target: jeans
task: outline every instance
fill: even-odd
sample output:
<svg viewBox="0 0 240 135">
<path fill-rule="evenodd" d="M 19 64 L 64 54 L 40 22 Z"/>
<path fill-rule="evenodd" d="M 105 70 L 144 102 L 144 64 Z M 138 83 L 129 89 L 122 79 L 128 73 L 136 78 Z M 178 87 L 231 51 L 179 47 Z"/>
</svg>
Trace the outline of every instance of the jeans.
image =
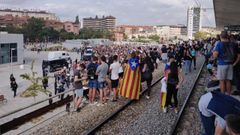
<svg viewBox="0 0 240 135">
<path fill-rule="evenodd" d="M 215 127 L 214 124 L 215 120 L 215 116 L 209 117 L 204 116 L 200 111 L 200 115 L 203 126 L 205 130 L 205 134 L 203 135 L 214 135 L 215 131 Z"/>
<path fill-rule="evenodd" d="M 191 72 L 191 60 L 185 60 L 184 65 L 185 73 L 187 73 Z"/>
<path fill-rule="evenodd" d="M 196 68 L 196 56 L 193 56 L 192 61 L 194 64 L 194 68 Z"/>
</svg>

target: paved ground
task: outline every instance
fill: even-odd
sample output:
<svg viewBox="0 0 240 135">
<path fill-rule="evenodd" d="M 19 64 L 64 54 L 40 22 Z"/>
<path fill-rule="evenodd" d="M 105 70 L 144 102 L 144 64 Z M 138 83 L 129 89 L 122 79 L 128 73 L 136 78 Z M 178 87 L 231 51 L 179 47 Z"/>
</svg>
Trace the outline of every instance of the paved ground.
<svg viewBox="0 0 240 135">
<path fill-rule="evenodd" d="M 48 97 L 44 94 L 40 93 L 38 97 L 37 95 L 35 101 L 33 97 L 27 98 L 20 97 L 21 92 L 22 92 L 28 87 L 30 83 L 27 81 L 20 78 L 20 75 L 26 73 L 30 73 L 30 66 L 32 61 L 35 60 L 34 71 L 36 71 L 40 77 L 42 74 L 41 66 L 42 60 L 47 58 L 48 52 L 40 52 L 42 53 L 38 54 L 35 52 L 28 51 L 26 50 L 24 54 L 24 55 L 26 62 L 25 69 L 20 69 L 20 65 L 14 65 L 13 68 L 13 73 L 19 86 L 17 91 L 17 95 L 14 99 L 13 94 L 13 92 L 10 87 L 10 82 L 9 77 L 11 73 L 11 69 L 10 64 L 3 67 L 2 65 L 0 68 L 0 76 L 1 74 L 0 81 L 0 94 L 5 96 L 8 101 L 7 103 L 0 103 L 0 116 L 1 116 L 8 113 L 18 109 L 36 102 L 44 99 Z M 54 82 L 53 78 L 49 78 L 49 90 L 53 92 L 53 82 Z M 78 57 L 77 53 L 70 53 L 70 55 L 72 59 L 76 59 Z M 7 119 L 3 120 L 1 118 L 0 123 L 0 124 L 6 121 L 7 121 Z M 50 74 L 51 77 L 54 74 Z"/>
</svg>

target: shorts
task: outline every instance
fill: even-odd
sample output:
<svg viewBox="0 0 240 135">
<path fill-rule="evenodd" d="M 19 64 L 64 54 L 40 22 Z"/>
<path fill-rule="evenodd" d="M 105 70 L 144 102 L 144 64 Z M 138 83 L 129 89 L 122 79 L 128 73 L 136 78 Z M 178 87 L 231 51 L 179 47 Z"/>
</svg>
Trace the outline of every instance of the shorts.
<svg viewBox="0 0 240 135">
<path fill-rule="evenodd" d="M 119 78 L 123 78 L 124 72 L 120 72 L 122 73 L 119 73 Z"/>
<path fill-rule="evenodd" d="M 217 79 L 220 80 L 232 80 L 233 78 L 233 66 L 231 65 L 218 65 L 217 68 Z"/>
<path fill-rule="evenodd" d="M 83 97 L 83 90 L 84 92 L 83 88 L 79 89 L 76 89 L 75 91 L 76 97 Z"/>
<path fill-rule="evenodd" d="M 117 88 L 119 83 L 119 79 L 115 80 L 111 80 L 112 88 Z"/>
<path fill-rule="evenodd" d="M 103 89 L 106 88 L 107 84 L 105 80 L 104 82 L 98 82 L 98 87 L 99 89 Z"/>
<path fill-rule="evenodd" d="M 98 83 L 97 80 L 89 80 L 88 85 L 89 88 L 97 88 L 98 87 Z"/>
</svg>

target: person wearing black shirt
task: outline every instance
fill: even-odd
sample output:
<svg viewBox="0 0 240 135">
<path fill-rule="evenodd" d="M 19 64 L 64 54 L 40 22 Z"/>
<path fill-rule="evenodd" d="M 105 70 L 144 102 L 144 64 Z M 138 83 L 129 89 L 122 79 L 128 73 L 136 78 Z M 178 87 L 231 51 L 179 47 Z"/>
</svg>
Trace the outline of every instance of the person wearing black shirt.
<svg viewBox="0 0 240 135">
<path fill-rule="evenodd" d="M 16 94 L 18 86 L 15 80 L 11 82 L 11 86 L 12 90 L 14 93 L 14 97 L 16 97 Z"/>
</svg>

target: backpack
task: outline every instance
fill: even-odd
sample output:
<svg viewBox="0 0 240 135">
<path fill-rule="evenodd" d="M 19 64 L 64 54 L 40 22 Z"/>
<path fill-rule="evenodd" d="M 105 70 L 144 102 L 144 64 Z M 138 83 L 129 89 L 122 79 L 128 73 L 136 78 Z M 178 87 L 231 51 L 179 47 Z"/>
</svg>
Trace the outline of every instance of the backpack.
<svg viewBox="0 0 240 135">
<path fill-rule="evenodd" d="M 89 67 L 87 74 L 88 75 L 88 79 L 92 79 L 90 80 L 96 79 L 96 74 L 97 66 L 92 63 Z"/>
<path fill-rule="evenodd" d="M 222 42 L 223 44 L 222 43 L 223 48 L 222 46 L 223 50 L 223 53 L 222 58 L 225 63 L 233 63 L 236 57 L 236 53 L 235 46 L 233 45 L 236 45 L 228 42 Z"/>
<path fill-rule="evenodd" d="M 154 65 L 152 61 L 153 60 L 149 61 L 147 64 L 148 68 L 151 72 L 154 72 Z"/>
</svg>

